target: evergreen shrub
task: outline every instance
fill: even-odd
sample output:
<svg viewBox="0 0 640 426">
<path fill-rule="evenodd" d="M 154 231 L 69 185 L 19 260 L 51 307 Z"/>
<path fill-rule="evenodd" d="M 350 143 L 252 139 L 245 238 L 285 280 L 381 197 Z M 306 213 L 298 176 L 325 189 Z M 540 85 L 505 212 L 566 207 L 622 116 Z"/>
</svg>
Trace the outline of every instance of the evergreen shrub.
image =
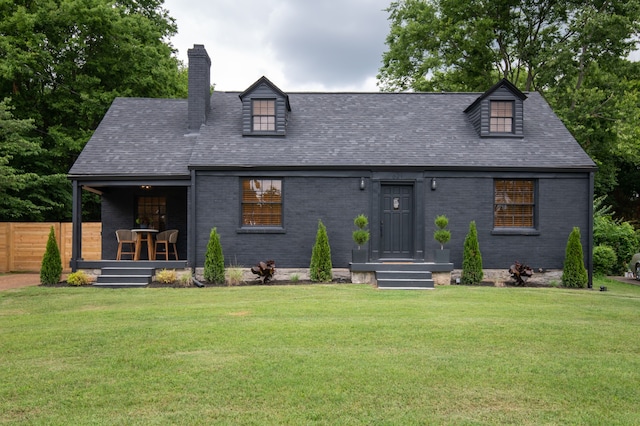
<svg viewBox="0 0 640 426">
<path fill-rule="evenodd" d="M 63 268 L 60 253 L 55 236 L 54 228 L 51 226 L 49 235 L 41 266 L 40 275 L 40 282 L 45 285 L 51 285 L 59 283 L 61 278 Z"/>
<path fill-rule="evenodd" d="M 580 231 L 578 227 L 574 227 L 569 236 L 566 248 L 564 264 L 562 278 L 562 282 L 565 287 L 576 288 L 585 288 L 588 282 L 588 276 L 587 271 L 584 265 L 583 251 L 580 239 Z"/>
<path fill-rule="evenodd" d="M 594 274 L 601 275 L 609 275 L 613 274 L 617 264 L 617 258 L 616 253 L 614 249 L 608 246 L 604 245 L 599 245 L 594 247 L 593 252 L 593 262 Z"/>
<path fill-rule="evenodd" d="M 332 279 L 332 269 L 331 252 L 326 228 L 320 219 L 319 219 L 315 243 L 312 252 L 310 267 L 310 280 L 316 282 L 330 282 Z"/>
<path fill-rule="evenodd" d="M 482 282 L 483 278 L 483 273 L 482 258 L 479 246 L 475 221 L 470 222 L 469 231 L 465 239 L 464 244 L 461 280 L 461 284 L 478 284 Z"/>
<path fill-rule="evenodd" d="M 205 255 L 204 274 L 204 279 L 209 282 L 217 284 L 223 284 L 225 281 L 225 277 L 224 258 L 219 234 L 217 232 L 217 228 L 213 227 L 210 233 L 210 237 Z"/>
</svg>

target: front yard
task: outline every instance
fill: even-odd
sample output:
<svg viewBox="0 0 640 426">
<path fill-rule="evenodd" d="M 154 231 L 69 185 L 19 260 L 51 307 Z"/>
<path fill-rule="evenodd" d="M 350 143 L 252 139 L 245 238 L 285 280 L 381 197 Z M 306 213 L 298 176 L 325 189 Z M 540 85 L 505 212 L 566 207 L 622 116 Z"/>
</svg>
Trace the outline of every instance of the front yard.
<svg viewBox="0 0 640 426">
<path fill-rule="evenodd" d="M 606 284 L 608 291 L 543 288 L 512 288 L 447 286 L 431 291 L 380 291 L 368 285 L 326 285 L 121 289 L 32 287 L 0 292 L 0 423 L 57 424 L 563 424 L 640 424 L 640 373 L 640 287 L 604 279 L 594 282 L 594 289 Z"/>
</svg>

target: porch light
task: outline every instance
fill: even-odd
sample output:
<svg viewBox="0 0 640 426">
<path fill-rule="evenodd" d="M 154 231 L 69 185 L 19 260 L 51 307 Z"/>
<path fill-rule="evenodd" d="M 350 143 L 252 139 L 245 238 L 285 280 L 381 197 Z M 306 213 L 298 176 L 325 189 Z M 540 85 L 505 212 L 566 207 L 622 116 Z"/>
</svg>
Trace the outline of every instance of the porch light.
<svg viewBox="0 0 640 426">
<path fill-rule="evenodd" d="M 140 188 L 144 190 L 148 190 L 152 188 L 151 187 L 150 185 L 141 185 Z"/>
<path fill-rule="evenodd" d="M 437 188 L 436 178 L 435 177 L 431 179 L 431 190 L 436 190 Z"/>
<path fill-rule="evenodd" d="M 364 190 L 365 188 L 365 181 L 364 177 L 361 177 L 360 181 L 360 185 L 359 186 L 360 190 Z"/>
</svg>

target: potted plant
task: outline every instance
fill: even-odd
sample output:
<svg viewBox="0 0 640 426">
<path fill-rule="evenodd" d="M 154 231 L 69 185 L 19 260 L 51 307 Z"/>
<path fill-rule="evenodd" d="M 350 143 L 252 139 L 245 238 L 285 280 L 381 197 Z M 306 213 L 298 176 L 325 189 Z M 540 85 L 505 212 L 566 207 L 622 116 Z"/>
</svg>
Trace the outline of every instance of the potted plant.
<svg viewBox="0 0 640 426">
<path fill-rule="evenodd" d="M 352 237 L 354 241 L 358 246 L 358 250 L 352 250 L 352 263 L 366 263 L 368 259 L 368 251 L 366 247 L 362 247 L 367 243 L 370 237 L 370 232 L 366 229 L 368 225 L 368 218 L 364 214 L 360 214 L 354 218 L 354 224 L 357 229 L 353 231 Z"/>
<path fill-rule="evenodd" d="M 440 250 L 435 250 L 435 263 L 450 263 L 450 249 L 444 249 L 444 245 L 450 240 L 451 236 L 450 231 L 446 229 L 448 222 L 448 218 L 444 215 L 440 215 L 436 217 L 434 222 L 436 226 L 436 230 L 434 233 L 434 239 L 440 243 Z"/>
<path fill-rule="evenodd" d="M 140 229 L 145 229 L 149 227 L 149 222 L 150 224 L 149 218 L 145 217 L 139 217 L 136 219 L 136 223 Z"/>
</svg>

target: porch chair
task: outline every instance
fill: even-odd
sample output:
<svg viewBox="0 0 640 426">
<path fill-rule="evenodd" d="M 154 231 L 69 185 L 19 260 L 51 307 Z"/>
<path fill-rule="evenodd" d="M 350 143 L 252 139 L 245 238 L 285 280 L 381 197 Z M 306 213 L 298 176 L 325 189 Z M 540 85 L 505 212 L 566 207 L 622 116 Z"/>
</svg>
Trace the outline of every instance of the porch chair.
<svg viewBox="0 0 640 426">
<path fill-rule="evenodd" d="M 131 255 L 132 260 L 134 259 L 135 251 L 135 237 L 134 233 L 130 230 L 126 229 L 119 229 L 115 231 L 118 244 L 116 260 L 121 260 L 121 255 Z M 122 251 L 127 249 L 129 251 Z"/>
<path fill-rule="evenodd" d="M 179 231 L 174 229 L 175 230 L 168 230 L 161 232 L 156 235 L 155 244 L 155 256 L 157 260 L 158 254 L 164 254 L 167 261 L 169 260 L 169 245 L 171 244 L 173 247 L 173 253 L 175 257 L 175 260 L 178 260 L 178 256 L 176 244 Z M 158 246 L 163 244 L 164 248 L 164 252 L 158 252 Z"/>
</svg>

